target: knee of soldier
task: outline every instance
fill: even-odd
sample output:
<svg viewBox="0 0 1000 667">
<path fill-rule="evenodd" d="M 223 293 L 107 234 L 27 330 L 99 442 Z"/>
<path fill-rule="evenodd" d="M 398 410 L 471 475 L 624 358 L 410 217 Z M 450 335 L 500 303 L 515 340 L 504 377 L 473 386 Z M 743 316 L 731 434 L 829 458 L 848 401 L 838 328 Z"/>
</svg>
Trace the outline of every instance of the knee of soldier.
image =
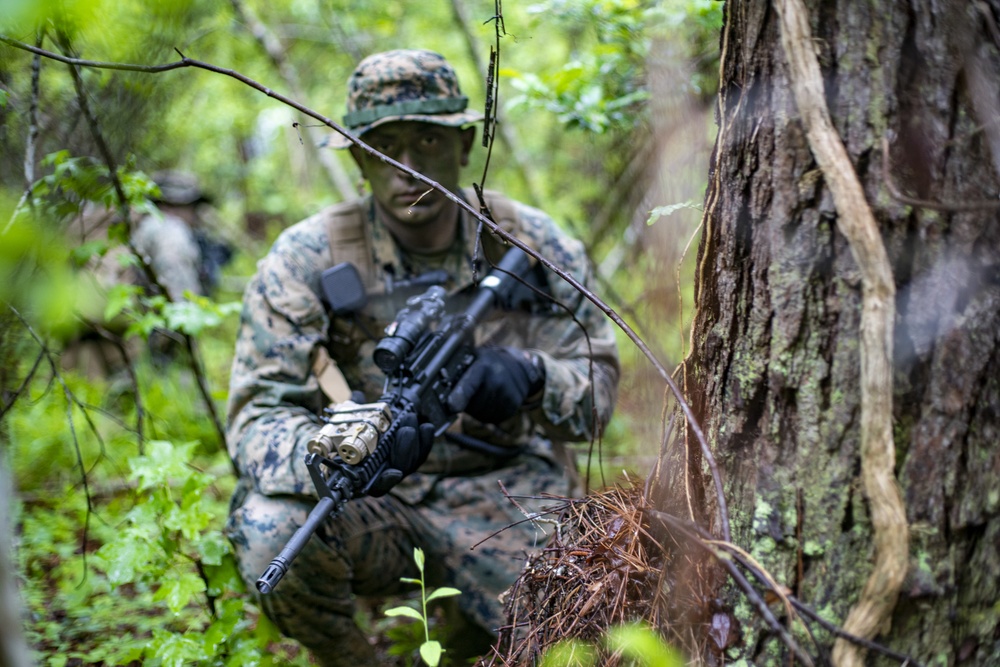
<svg viewBox="0 0 1000 667">
<path fill-rule="evenodd" d="M 255 582 L 296 531 L 305 521 L 315 504 L 306 499 L 282 496 L 268 496 L 255 492 L 249 492 L 241 505 L 231 512 L 225 530 L 232 544 L 240 573 L 249 590 L 256 591 Z M 314 535 L 294 560 L 278 587 L 287 590 L 294 587 L 294 581 L 314 576 L 319 572 L 326 582 L 349 581 L 349 570 L 342 556 L 325 544 L 318 536 Z"/>
</svg>

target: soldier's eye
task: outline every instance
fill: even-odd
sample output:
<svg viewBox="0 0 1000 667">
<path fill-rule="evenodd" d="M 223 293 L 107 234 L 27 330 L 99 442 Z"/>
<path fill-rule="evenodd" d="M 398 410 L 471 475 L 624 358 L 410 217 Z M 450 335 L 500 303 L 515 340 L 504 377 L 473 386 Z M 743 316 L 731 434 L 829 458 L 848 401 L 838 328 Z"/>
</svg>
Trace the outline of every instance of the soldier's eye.
<svg viewBox="0 0 1000 667">
<path fill-rule="evenodd" d="M 431 149 L 436 147 L 440 143 L 439 136 L 432 134 L 423 135 L 420 140 L 421 146 L 426 149 Z"/>
</svg>

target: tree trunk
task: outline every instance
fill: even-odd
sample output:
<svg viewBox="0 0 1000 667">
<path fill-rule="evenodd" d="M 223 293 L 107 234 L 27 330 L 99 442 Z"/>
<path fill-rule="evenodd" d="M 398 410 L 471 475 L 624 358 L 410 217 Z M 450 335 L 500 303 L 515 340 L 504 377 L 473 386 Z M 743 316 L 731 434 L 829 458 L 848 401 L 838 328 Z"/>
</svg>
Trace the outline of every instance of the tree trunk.
<svg viewBox="0 0 1000 667">
<path fill-rule="evenodd" d="M 890 622 L 874 640 L 927 665 L 1000 665 L 1000 218 L 1000 1 L 809 2 L 807 6 L 830 114 L 874 214 L 891 264 L 896 288 L 892 418 L 898 480 L 910 529 L 908 572 Z M 829 621 L 842 625 L 867 580 L 875 558 L 869 505 L 860 475 L 860 366 L 861 272 L 837 224 L 838 212 L 797 113 L 775 7 L 762 0 L 726 3 L 718 139 L 712 165 L 699 263 L 692 355 L 686 361 L 688 394 L 721 469 L 735 544 L 750 552 L 771 575 Z M 758 619 L 739 590 L 726 585 L 720 595 L 741 625 L 726 653 L 761 664 L 788 664 L 786 646 Z M 820 630 L 817 645 L 796 621 L 794 637 L 813 656 L 828 656 L 834 637 Z M 707 472 L 696 441 L 688 438 L 688 473 L 703 481 Z M 669 501 L 680 471 L 676 469 L 659 486 Z M 700 496 L 709 507 L 716 495 L 707 481 Z M 870 650 L 868 664 L 885 664 Z"/>
</svg>

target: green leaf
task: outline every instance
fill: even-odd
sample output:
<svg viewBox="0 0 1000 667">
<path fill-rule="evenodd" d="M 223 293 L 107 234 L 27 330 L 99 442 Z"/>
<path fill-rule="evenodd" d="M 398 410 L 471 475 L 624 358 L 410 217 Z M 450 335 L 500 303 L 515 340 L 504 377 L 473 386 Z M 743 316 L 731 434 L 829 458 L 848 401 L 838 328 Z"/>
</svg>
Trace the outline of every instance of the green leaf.
<svg viewBox="0 0 1000 667">
<path fill-rule="evenodd" d="M 214 597 L 218 597 L 227 592 L 243 593 L 246 589 L 239 570 L 236 566 L 236 559 L 231 555 L 227 555 L 222 560 L 222 565 L 205 565 L 205 572 L 208 576 L 208 594 Z"/>
<path fill-rule="evenodd" d="M 422 549 L 418 547 L 414 547 L 414 553 L 413 557 L 416 564 L 422 575 L 423 571 L 424 573 L 425 557 L 424 553 Z"/>
<path fill-rule="evenodd" d="M 461 591 L 457 589 L 449 587 L 443 587 L 437 589 L 427 596 L 426 603 L 436 599 L 461 595 Z"/>
<path fill-rule="evenodd" d="M 126 332 L 126 336 L 138 335 L 144 338 L 148 338 L 152 331 L 158 328 L 166 328 L 166 321 L 164 317 L 152 312 L 148 312 L 133 322 L 128 328 Z"/>
<path fill-rule="evenodd" d="M 442 653 L 443 653 L 441 645 L 438 641 L 430 640 L 422 644 L 419 651 L 421 656 L 425 663 L 431 667 L 437 667 L 440 661 Z"/>
<path fill-rule="evenodd" d="M 185 665 L 196 664 L 209 657 L 201 643 L 193 640 L 185 635 L 181 635 L 163 630 L 154 630 L 154 638 L 146 650 L 147 658 L 158 658 L 162 667 L 181 667 Z"/>
<path fill-rule="evenodd" d="M 198 575 L 192 572 L 187 572 L 178 577 L 169 577 L 164 581 L 154 597 L 165 601 L 172 612 L 179 613 L 191 602 L 193 597 L 205 591 L 205 583 Z"/>
<path fill-rule="evenodd" d="M 104 319 L 109 322 L 126 309 L 134 309 L 136 306 L 136 297 L 143 292 L 141 287 L 133 285 L 119 284 L 114 286 L 108 291 L 107 300 L 104 313 Z"/>
<path fill-rule="evenodd" d="M 86 242 L 72 249 L 70 253 L 70 257 L 76 267 L 82 267 L 88 263 L 93 256 L 106 254 L 108 247 L 108 241 L 101 239 Z"/>
<path fill-rule="evenodd" d="M 416 620 L 423 621 L 424 619 L 420 612 L 410 607 L 404 606 L 401 606 L 389 609 L 384 612 L 385 615 L 390 617 L 401 616 L 412 618 Z"/>
<path fill-rule="evenodd" d="M 168 485 L 171 479 L 186 479 L 192 472 L 187 464 L 191 457 L 191 451 L 198 443 L 192 442 L 175 445 L 169 441 L 159 440 L 152 440 L 147 443 L 145 456 L 135 457 L 130 462 L 133 473 L 140 479 L 139 490 L 143 491 L 156 487 L 163 487 Z"/>
<path fill-rule="evenodd" d="M 119 539 L 106 544 L 99 549 L 98 554 L 105 564 L 105 572 L 112 585 L 118 585 L 134 582 L 149 570 L 150 566 L 157 558 L 155 547 L 139 537 L 135 532 L 130 531 L 121 535 Z"/>
<path fill-rule="evenodd" d="M 129 240 L 129 231 L 128 226 L 123 220 L 112 224 L 108 230 L 108 240 L 124 244 Z"/>
<path fill-rule="evenodd" d="M 679 210 L 686 209 L 701 210 L 701 206 L 699 202 L 695 200 L 688 200 L 690 201 L 680 202 L 669 205 L 657 207 L 651 210 L 650 214 L 646 222 L 647 226 L 651 226 L 657 222 L 660 218 L 671 215 Z"/>
<path fill-rule="evenodd" d="M 684 663 L 679 654 L 671 647 L 655 632 L 649 628 L 638 624 L 631 624 L 611 629 L 607 635 L 607 644 L 611 650 L 633 659 L 645 667 L 681 667 Z"/>
<path fill-rule="evenodd" d="M 242 601 L 230 599 L 220 601 L 217 605 L 219 613 L 216 620 L 210 624 L 203 634 L 203 640 L 206 651 L 213 654 L 218 653 L 218 647 L 222 646 L 232 635 L 242 617 L 243 611 Z"/>
<path fill-rule="evenodd" d="M 214 327 L 221 323 L 221 319 L 217 314 L 189 300 L 167 304 L 164 309 L 164 314 L 168 328 L 194 336 L 199 335 L 204 329 Z"/>
<path fill-rule="evenodd" d="M 204 565 L 218 566 L 222 564 L 222 560 L 230 551 L 230 545 L 227 539 L 218 531 L 212 531 L 202 535 L 195 540 L 195 545 Z"/>
<path fill-rule="evenodd" d="M 422 581 L 419 579 L 410 578 L 406 577 L 403 577 L 399 579 L 401 582 L 414 584 L 417 585 L 421 585 Z"/>
</svg>

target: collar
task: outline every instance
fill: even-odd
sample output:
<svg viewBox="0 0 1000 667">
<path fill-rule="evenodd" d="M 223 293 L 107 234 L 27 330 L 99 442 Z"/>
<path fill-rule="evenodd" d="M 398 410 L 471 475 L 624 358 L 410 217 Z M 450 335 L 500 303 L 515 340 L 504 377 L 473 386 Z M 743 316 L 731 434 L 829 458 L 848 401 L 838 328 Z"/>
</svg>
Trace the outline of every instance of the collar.
<svg viewBox="0 0 1000 667">
<path fill-rule="evenodd" d="M 440 266 L 433 267 L 419 266 L 419 259 L 408 254 L 396 241 L 388 229 L 375 213 L 375 207 L 373 197 L 369 194 L 362 204 L 366 211 L 370 229 L 373 260 L 378 273 L 382 275 L 389 273 L 396 279 L 410 278 L 428 268 L 443 268 L 448 271 L 451 277 L 445 288 L 451 293 L 460 291 L 473 284 L 484 275 L 482 267 L 486 265 L 481 244 L 477 243 L 479 230 L 479 221 L 472 216 L 463 208 L 459 208 L 459 243 L 454 243 L 444 256 Z M 458 196 L 464 201 L 468 201 L 466 193 L 459 191 Z M 473 257 L 480 268 L 476 272 L 473 262 Z"/>
</svg>

